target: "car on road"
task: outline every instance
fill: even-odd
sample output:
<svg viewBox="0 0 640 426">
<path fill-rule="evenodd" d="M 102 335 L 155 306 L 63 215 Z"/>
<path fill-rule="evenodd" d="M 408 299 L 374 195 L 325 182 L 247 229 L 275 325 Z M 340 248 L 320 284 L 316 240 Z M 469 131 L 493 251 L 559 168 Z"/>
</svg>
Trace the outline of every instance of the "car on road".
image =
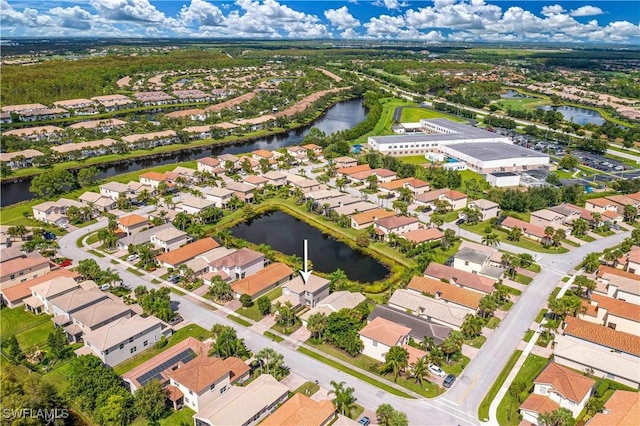
<svg viewBox="0 0 640 426">
<path fill-rule="evenodd" d="M 455 223 L 456 225 L 460 225 L 466 222 L 466 219 L 465 218 L 462 218 L 458 219 Z"/>
<path fill-rule="evenodd" d="M 136 260 L 140 258 L 139 257 L 137 254 L 132 254 L 127 257 L 127 262 L 131 262 Z"/>
<path fill-rule="evenodd" d="M 450 375 L 447 375 L 443 382 L 443 387 L 448 388 L 450 388 L 455 381 L 456 380 L 456 376 L 452 374 L 448 374 Z"/>
<path fill-rule="evenodd" d="M 365 416 L 358 421 L 358 423 L 359 425 L 366 426 L 370 425 L 371 421 L 369 417 Z"/>
<path fill-rule="evenodd" d="M 440 377 L 444 377 L 446 374 L 440 367 L 436 365 L 430 364 L 428 367 L 429 372 L 430 372 L 435 375 Z"/>
</svg>

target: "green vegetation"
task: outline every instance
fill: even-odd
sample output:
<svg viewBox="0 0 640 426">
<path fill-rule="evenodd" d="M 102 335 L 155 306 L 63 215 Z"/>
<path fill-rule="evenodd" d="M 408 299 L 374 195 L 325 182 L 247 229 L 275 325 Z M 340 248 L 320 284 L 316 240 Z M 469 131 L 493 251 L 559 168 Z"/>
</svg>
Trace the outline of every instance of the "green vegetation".
<svg viewBox="0 0 640 426">
<path fill-rule="evenodd" d="M 526 285 L 530 284 L 534 278 L 524 275 L 518 273 L 515 278 L 515 282 Z"/>
<path fill-rule="evenodd" d="M 494 329 L 499 325 L 500 321 L 500 319 L 496 317 L 492 317 L 487 323 L 486 326 L 487 328 Z"/>
<path fill-rule="evenodd" d="M 521 404 L 520 400 L 524 401 L 525 395 L 528 394 L 533 386 L 533 381 L 540 373 L 548 363 L 548 359 L 543 357 L 531 354 L 526 359 L 522 367 L 515 377 L 513 383 L 521 382 L 525 384 L 525 390 L 522 394 L 514 397 L 508 391 L 500 403 L 497 410 L 497 420 L 500 425 L 509 425 L 518 423 L 518 408 Z"/>
<path fill-rule="evenodd" d="M 281 342 L 285 339 L 267 330 L 263 332 L 263 334 L 264 336 L 269 338 L 274 341 L 279 342 Z"/>
<path fill-rule="evenodd" d="M 176 331 L 168 340 L 167 344 L 161 347 L 155 346 L 151 347 L 138 355 L 125 361 L 114 368 L 115 372 L 120 375 L 125 373 L 157 355 L 165 350 L 190 337 L 193 337 L 199 340 L 204 340 L 209 337 L 210 332 L 195 324 L 190 324 Z"/>
<path fill-rule="evenodd" d="M 544 308 L 542 309 L 541 309 L 534 320 L 535 322 L 540 323 L 542 322 L 545 316 L 548 311 L 548 309 Z"/>
<path fill-rule="evenodd" d="M 531 339 L 533 336 L 535 332 L 534 330 L 527 330 L 525 333 L 524 338 L 523 336 L 523 341 L 528 343 Z"/>
<path fill-rule="evenodd" d="M 459 117 L 447 114 L 437 111 L 425 108 L 411 107 L 405 107 L 402 111 L 401 118 L 400 122 L 417 122 L 422 119 L 442 118 L 457 122 L 461 122 L 466 123 L 467 121 Z"/>
<path fill-rule="evenodd" d="M 379 381 L 373 379 L 368 376 L 357 371 L 344 366 L 343 365 L 306 348 L 301 346 L 296 350 L 317 360 L 355 377 L 381 389 L 395 395 L 407 398 L 412 398 L 411 396 L 388 385 Z"/>
<path fill-rule="evenodd" d="M 98 257 L 102 258 L 107 257 L 104 254 L 98 251 L 94 250 L 90 249 L 92 250 L 88 250 L 88 252 Z M 115 264 L 118 264 L 118 262 L 115 262 Z"/>
<path fill-rule="evenodd" d="M 407 156 L 399 157 L 399 159 L 403 162 L 410 164 L 419 165 L 427 164 L 430 162 L 423 156 L 425 155 L 415 155 L 413 156 Z"/>
<path fill-rule="evenodd" d="M 11 309 L 4 307 L 0 310 L 0 334 L 3 339 L 31 329 L 47 323 L 51 323 L 51 316 L 47 315 L 36 315 L 27 311 L 22 307 Z"/>
<path fill-rule="evenodd" d="M 145 274 L 141 272 L 137 269 L 132 267 L 130 267 L 126 270 L 138 276 L 144 276 Z"/>
<path fill-rule="evenodd" d="M 372 131 L 356 139 L 353 143 L 366 143 L 368 136 L 377 135 L 387 135 L 392 134 L 391 127 L 393 121 L 394 113 L 397 107 L 412 106 L 416 106 L 416 103 L 396 98 L 382 98 L 379 100 L 381 103 L 383 108 L 380 120 L 379 120 Z"/>
<path fill-rule="evenodd" d="M 43 347 L 47 342 L 47 337 L 54 329 L 52 320 L 47 322 L 40 324 L 22 332 L 14 334 L 17 340 L 23 350 L 27 350 L 34 347 Z"/>
<path fill-rule="evenodd" d="M 180 296 L 184 296 L 188 293 L 185 293 L 185 292 L 175 288 L 171 286 L 169 287 L 169 291 Z"/>
<path fill-rule="evenodd" d="M 519 241 L 511 241 L 507 238 L 508 234 L 505 230 L 493 228 L 491 232 L 497 235 L 500 242 L 516 246 L 536 252 L 553 254 L 569 252 L 565 247 L 557 247 L 556 249 L 543 247 L 540 243 L 522 237 Z M 461 228 L 475 233 L 481 235 L 485 235 L 485 230 L 490 226 L 489 222 L 481 222 L 474 225 L 464 224 L 460 225 Z"/>
<path fill-rule="evenodd" d="M 254 299 L 253 305 L 247 308 L 243 307 L 240 308 L 235 312 L 245 317 L 253 320 L 257 322 L 261 320 L 264 316 L 260 312 L 258 304 Z M 282 295 L 282 287 L 277 287 L 266 294 L 269 300 L 273 301 Z"/>
<path fill-rule="evenodd" d="M 294 392 L 295 393 L 300 393 L 309 397 L 316 393 L 320 388 L 320 386 L 314 382 L 308 381 L 303 384 L 297 388 Z"/>
<path fill-rule="evenodd" d="M 522 352 L 521 350 L 516 350 L 509 359 L 507 363 L 491 387 L 479 406 L 478 417 L 481 421 L 489 421 L 489 409 L 491 404 L 504 382 L 516 363 Z"/>
<path fill-rule="evenodd" d="M 249 322 L 237 316 L 233 315 L 228 315 L 227 318 L 241 325 L 246 327 L 250 327 L 252 324 Z"/>
</svg>

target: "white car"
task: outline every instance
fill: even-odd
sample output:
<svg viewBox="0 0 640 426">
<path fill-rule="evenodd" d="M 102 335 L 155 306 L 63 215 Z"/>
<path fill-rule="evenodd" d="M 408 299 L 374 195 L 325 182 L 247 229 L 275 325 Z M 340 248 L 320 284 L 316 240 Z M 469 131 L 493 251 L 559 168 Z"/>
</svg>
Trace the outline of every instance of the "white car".
<svg viewBox="0 0 640 426">
<path fill-rule="evenodd" d="M 446 376 L 446 372 L 445 372 L 438 366 L 430 364 L 428 367 L 429 372 L 437 376 L 442 377 Z"/>
</svg>

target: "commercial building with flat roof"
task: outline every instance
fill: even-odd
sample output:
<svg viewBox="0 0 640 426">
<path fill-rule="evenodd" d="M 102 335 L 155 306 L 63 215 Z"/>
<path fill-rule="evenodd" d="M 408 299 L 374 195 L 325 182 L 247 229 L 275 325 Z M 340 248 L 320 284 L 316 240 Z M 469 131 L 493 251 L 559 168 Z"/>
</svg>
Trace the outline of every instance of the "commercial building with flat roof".
<svg viewBox="0 0 640 426">
<path fill-rule="evenodd" d="M 479 142 L 475 143 L 458 143 L 440 146 L 440 151 L 453 158 L 457 159 L 466 163 L 469 169 L 479 173 L 483 173 L 518 171 L 541 168 L 549 165 L 549 156 L 520 146 L 501 142 Z"/>
</svg>

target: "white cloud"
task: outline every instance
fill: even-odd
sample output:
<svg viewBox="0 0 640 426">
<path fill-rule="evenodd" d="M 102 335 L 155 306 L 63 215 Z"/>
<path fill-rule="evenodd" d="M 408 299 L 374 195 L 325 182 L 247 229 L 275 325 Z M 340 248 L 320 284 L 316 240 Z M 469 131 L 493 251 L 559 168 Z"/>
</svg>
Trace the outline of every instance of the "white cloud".
<svg viewBox="0 0 640 426">
<path fill-rule="evenodd" d="M 549 16 L 555 14 L 560 14 L 565 12 L 565 9 L 561 6 L 557 4 L 556 5 L 546 6 L 545 5 L 542 9 L 542 15 L 547 16 Z"/>
<path fill-rule="evenodd" d="M 570 15 L 574 17 L 579 17 L 594 16 L 604 14 L 604 12 L 601 8 L 593 6 L 587 5 L 585 6 L 579 7 L 579 8 L 571 11 Z"/>
<path fill-rule="evenodd" d="M 349 12 L 347 6 L 343 6 L 338 9 L 330 9 L 325 11 L 324 15 L 331 24 L 331 25 L 339 30 L 352 29 L 361 25 L 360 21 L 353 17 Z"/>
<path fill-rule="evenodd" d="M 166 16 L 154 6 L 150 4 L 148 0 L 90 0 L 91 5 L 98 13 L 102 17 L 115 21 L 131 21 L 154 22 L 161 22 L 165 20 Z"/>
<path fill-rule="evenodd" d="M 403 8 L 408 6 L 408 3 L 404 2 L 401 2 L 397 0 L 377 0 L 372 3 L 372 5 L 380 7 L 385 7 L 390 10 L 398 9 Z"/>
<path fill-rule="evenodd" d="M 70 28 L 78 30 L 89 30 L 92 26 L 92 15 L 87 11 L 78 6 L 72 6 L 74 7 L 65 8 L 57 7 L 50 10 L 49 13 L 59 18 L 60 18 L 60 25 L 66 28 Z"/>
<path fill-rule="evenodd" d="M 352 28 L 348 28 L 340 34 L 340 37 L 344 39 L 355 39 L 359 37 L 359 34 Z"/>
<path fill-rule="evenodd" d="M 201 25 L 214 26 L 219 25 L 224 20 L 224 16 L 222 12 L 219 8 L 212 4 L 202 0 L 191 0 L 190 6 L 184 5 L 179 14 L 180 20 L 187 24 L 194 22 Z"/>
</svg>

